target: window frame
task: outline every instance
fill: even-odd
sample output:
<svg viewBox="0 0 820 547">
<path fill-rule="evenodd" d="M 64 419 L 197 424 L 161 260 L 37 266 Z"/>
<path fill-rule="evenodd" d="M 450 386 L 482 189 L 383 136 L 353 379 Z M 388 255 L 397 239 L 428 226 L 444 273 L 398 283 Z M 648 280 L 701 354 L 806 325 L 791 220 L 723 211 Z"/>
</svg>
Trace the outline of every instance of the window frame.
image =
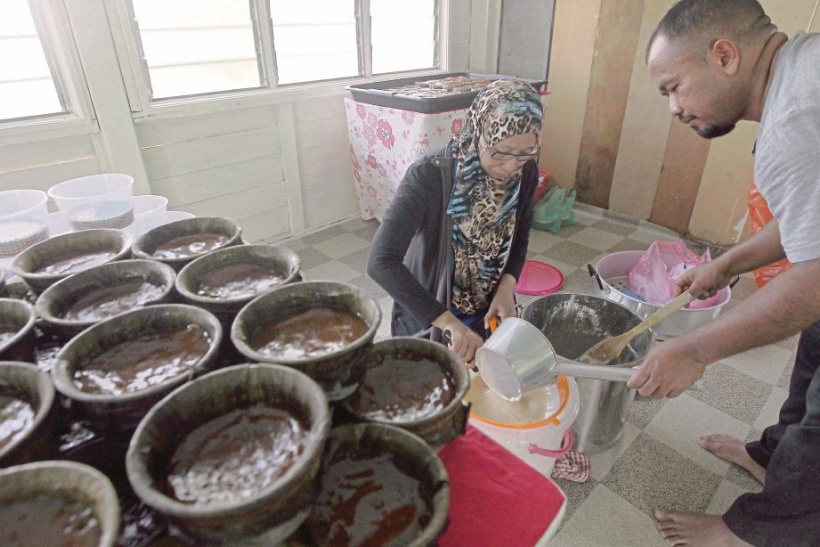
<svg viewBox="0 0 820 547">
<path fill-rule="evenodd" d="M 3 143 L 29 140 L 27 136 L 48 132 L 67 135 L 91 133 L 97 130 L 96 119 L 80 61 L 80 57 L 75 44 L 65 6 L 62 1 L 58 2 L 46 0 L 28 0 L 29 5 L 40 42 L 43 48 L 47 64 L 50 68 L 58 97 L 67 112 L 32 116 L 5 120 L 0 120 L 0 129 Z"/>
<path fill-rule="evenodd" d="M 272 20 L 268 0 L 249 0 L 255 35 L 263 87 L 151 100 L 149 91 L 150 79 L 147 66 L 142 59 L 138 31 L 131 0 L 114 0 L 109 16 L 118 57 L 123 70 L 125 86 L 135 121 L 146 118 L 181 116 L 194 110 L 210 112 L 289 102 L 312 97 L 339 95 L 347 85 L 374 82 L 396 77 L 428 76 L 446 72 L 448 64 L 446 29 L 449 25 L 449 0 L 435 0 L 436 34 L 435 57 L 438 67 L 373 75 L 369 39 L 369 18 L 362 15 L 369 12 L 370 0 L 355 0 L 357 28 L 357 43 L 361 75 L 353 77 L 278 85 L 274 49 Z"/>
</svg>

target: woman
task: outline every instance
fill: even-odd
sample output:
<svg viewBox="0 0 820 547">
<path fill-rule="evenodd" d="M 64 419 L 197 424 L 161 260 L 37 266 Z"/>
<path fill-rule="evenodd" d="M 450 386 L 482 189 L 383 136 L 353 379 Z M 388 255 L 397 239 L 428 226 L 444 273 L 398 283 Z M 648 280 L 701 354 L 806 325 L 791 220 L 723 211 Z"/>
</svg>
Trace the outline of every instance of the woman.
<svg viewBox="0 0 820 547">
<path fill-rule="evenodd" d="M 374 238 L 368 262 L 368 274 L 395 299 L 391 328 L 393 336 L 425 336 L 441 342 L 443 331 L 449 331 L 452 348 L 469 366 L 482 343 L 490 317 L 502 319 L 515 315 L 514 289 L 526 258 L 537 180 L 537 159 L 543 110 L 538 93 L 528 84 L 513 80 L 497 80 L 479 93 L 470 107 L 463 130 L 446 147 L 423 158 L 409 168 Z"/>
</svg>

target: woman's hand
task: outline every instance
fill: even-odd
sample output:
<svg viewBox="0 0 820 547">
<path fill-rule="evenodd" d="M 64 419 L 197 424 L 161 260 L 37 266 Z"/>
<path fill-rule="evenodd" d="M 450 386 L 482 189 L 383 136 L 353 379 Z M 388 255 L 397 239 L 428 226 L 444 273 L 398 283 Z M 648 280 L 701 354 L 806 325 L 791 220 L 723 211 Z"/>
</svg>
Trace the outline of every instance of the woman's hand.
<svg viewBox="0 0 820 547">
<path fill-rule="evenodd" d="M 483 345 L 483 341 L 481 337 L 457 318 L 450 311 L 446 311 L 434 320 L 432 324 L 443 331 L 448 331 L 450 334 L 450 341 L 449 346 L 464 362 L 466 366 L 471 367 L 477 350 Z"/>
<path fill-rule="evenodd" d="M 484 319 L 484 327 L 489 330 L 489 320 L 493 317 L 498 317 L 499 323 L 508 317 L 516 317 L 515 288 L 517 281 L 511 274 L 504 274 L 500 280 L 494 296 L 489 307 L 489 309 Z"/>
</svg>

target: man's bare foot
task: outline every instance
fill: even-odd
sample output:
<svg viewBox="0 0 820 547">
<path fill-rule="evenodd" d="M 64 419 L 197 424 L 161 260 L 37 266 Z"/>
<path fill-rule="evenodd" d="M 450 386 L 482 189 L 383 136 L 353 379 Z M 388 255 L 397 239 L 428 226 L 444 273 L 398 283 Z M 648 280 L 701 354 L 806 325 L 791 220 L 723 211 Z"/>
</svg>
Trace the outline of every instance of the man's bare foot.
<svg viewBox="0 0 820 547">
<path fill-rule="evenodd" d="M 656 526 L 659 533 L 669 546 L 724 547 L 746 546 L 750 545 L 733 534 L 725 524 L 720 516 L 699 514 L 684 512 L 671 512 L 665 513 L 656 509 L 655 516 L 658 522 Z"/>
<path fill-rule="evenodd" d="M 701 437 L 697 442 L 701 447 L 722 459 L 735 464 L 746 470 L 762 484 L 765 480 L 766 470 L 754 460 L 751 457 L 746 450 L 745 445 L 746 443 L 740 439 L 724 434 L 714 434 Z"/>
</svg>

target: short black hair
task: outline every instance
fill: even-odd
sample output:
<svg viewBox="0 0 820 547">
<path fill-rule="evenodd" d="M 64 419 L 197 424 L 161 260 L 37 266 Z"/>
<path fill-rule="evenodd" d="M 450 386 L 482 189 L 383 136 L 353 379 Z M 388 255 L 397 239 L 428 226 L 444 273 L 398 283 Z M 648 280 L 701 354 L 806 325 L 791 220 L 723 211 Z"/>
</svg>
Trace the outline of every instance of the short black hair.
<svg viewBox="0 0 820 547">
<path fill-rule="evenodd" d="M 650 49 L 657 38 L 663 36 L 670 40 L 700 38 L 707 42 L 709 48 L 720 36 L 741 40 L 767 27 L 774 27 L 758 0 L 679 0 L 664 16 L 651 36 L 646 47 L 645 60 L 648 61 Z"/>
</svg>

